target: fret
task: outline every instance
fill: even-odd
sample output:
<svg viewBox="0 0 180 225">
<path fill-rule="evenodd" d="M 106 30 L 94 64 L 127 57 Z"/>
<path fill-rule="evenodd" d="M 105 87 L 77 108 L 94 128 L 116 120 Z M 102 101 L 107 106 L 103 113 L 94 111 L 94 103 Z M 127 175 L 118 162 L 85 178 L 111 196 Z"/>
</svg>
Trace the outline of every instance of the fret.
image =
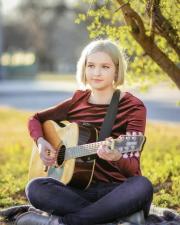
<svg viewBox="0 0 180 225">
<path fill-rule="evenodd" d="M 110 145 L 109 143 L 111 151 L 112 146 L 114 146 L 114 150 L 115 149 L 122 153 L 122 154 L 127 153 L 133 152 L 140 151 L 143 143 L 144 137 L 135 137 L 124 136 L 124 138 L 120 139 L 116 139 L 112 140 L 112 143 L 115 144 L 111 146 L 111 142 Z M 73 158 L 77 158 L 94 154 L 96 153 L 98 148 L 100 145 L 101 144 L 106 143 L 106 141 L 102 141 L 100 142 L 95 142 L 87 144 L 79 145 L 80 146 L 71 147 L 67 148 L 65 152 L 65 160 L 71 159 Z"/>
<path fill-rule="evenodd" d="M 96 142 L 88 144 L 81 145 L 73 147 L 67 148 L 65 154 L 65 160 L 68 160 L 69 159 L 81 157 L 94 154 L 96 153 L 98 148 L 103 141 L 101 142 Z"/>
</svg>

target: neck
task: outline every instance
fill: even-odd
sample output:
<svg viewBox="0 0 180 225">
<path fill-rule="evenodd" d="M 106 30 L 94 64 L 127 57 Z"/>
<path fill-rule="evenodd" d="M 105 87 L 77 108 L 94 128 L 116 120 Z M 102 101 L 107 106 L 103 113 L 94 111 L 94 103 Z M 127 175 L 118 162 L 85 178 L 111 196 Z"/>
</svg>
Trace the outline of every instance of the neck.
<svg viewBox="0 0 180 225">
<path fill-rule="evenodd" d="M 90 104 L 91 103 L 98 104 L 109 104 L 113 95 L 113 94 L 115 90 L 113 87 L 105 90 L 96 90 L 98 89 L 92 90 L 91 95 L 89 99 Z"/>
</svg>

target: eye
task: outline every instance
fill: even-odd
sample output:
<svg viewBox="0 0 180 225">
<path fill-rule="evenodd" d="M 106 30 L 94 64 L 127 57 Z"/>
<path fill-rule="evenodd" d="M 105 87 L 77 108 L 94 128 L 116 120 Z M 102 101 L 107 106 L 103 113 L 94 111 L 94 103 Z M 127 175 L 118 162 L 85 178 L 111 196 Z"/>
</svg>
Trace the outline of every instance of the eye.
<svg viewBox="0 0 180 225">
<path fill-rule="evenodd" d="M 104 69 L 108 69 L 110 67 L 106 65 L 103 66 Z"/>
<path fill-rule="evenodd" d="M 88 64 L 87 67 L 92 68 L 95 66 L 92 64 Z"/>
</svg>

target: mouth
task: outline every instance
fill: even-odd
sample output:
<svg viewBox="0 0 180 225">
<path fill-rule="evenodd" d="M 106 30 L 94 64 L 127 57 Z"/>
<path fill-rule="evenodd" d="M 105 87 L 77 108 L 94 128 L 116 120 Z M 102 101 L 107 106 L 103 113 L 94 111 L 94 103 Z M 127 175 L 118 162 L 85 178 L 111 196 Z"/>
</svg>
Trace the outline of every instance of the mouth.
<svg viewBox="0 0 180 225">
<path fill-rule="evenodd" d="M 91 79 L 95 82 L 100 82 L 104 80 L 96 79 Z"/>
</svg>

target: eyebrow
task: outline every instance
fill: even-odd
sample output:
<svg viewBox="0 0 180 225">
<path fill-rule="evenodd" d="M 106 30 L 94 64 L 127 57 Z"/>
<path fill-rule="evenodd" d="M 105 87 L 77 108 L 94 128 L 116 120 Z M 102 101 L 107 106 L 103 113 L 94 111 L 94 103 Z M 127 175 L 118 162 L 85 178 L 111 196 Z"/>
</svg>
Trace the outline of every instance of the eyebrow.
<svg viewBox="0 0 180 225">
<path fill-rule="evenodd" d="M 105 62 L 103 63 L 100 64 L 112 65 L 112 64 Z M 90 64 L 94 64 L 96 62 L 91 62 L 89 61 L 86 63 Z"/>
</svg>

